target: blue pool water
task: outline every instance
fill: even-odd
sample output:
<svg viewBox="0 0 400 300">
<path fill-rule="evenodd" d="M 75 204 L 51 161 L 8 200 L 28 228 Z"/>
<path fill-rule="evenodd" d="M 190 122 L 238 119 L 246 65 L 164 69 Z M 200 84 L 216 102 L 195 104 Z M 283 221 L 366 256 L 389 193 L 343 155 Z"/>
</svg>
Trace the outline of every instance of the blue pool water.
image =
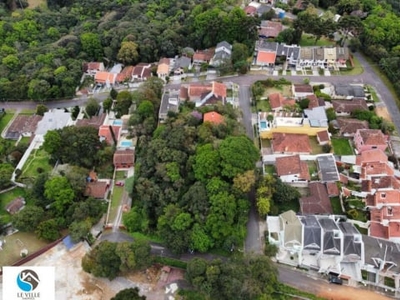
<svg viewBox="0 0 400 300">
<path fill-rule="evenodd" d="M 133 144 L 132 141 L 129 140 L 125 140 L 120 143 L 121 147 L 132 147 Z"/>
<path fill-rule="evenodd" d="M 267 122 L 265 121 L 260 121 L 260 128 L 263 129 L 267 129 Z"/>
<path fill-rule="evenodd" d="M 118 126 L 122 126 L 123 122 L 124 121 L 117 119 L 119 120 L 114 120 L 113 123 L 113 125 Z"/>
</svg>

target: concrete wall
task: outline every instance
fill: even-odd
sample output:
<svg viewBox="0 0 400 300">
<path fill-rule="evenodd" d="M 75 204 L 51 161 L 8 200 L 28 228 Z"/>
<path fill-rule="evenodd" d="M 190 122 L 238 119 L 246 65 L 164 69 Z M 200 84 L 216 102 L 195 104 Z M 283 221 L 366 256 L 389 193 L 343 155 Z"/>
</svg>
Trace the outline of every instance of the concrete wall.
<svg viewBox="0 0 400 300">
<path fill-rule="evenodd" d="M 316 136 L 318 132 L 326 130 L 328 128 L 322 127 L 312 127 L 306 124 L 304 126 L 298 127 L 282 126 L 274 128 L 269 129 L 271 130 L 265 131 L 260 131 L 260 138 L 263 139 L 272 139 L 273 132 L 274 133 L 279 133 L 300 134 L 306 134 L 309 136 Z"/>
</svg>

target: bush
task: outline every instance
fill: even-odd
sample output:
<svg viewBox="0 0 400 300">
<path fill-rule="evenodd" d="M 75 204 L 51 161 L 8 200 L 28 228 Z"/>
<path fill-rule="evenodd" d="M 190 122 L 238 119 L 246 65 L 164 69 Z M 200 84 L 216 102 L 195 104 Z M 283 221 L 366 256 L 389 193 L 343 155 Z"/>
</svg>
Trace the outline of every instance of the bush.
<svg viewBox="0 0 400 300">
<path fill-rule="evenodd" d="M 330 153 L 330 152 L 332 148 L 333 147 L 329 144 L 324 144 L 322 147 L 323 152 L 326 153 Z"/>
<path fill-rule="evenodd" d="M 40 174 L 44 172 L 44 169 L 40 167 L 39 166 L 36 170 L 38 174 L 39 173 Z"/>
</svg>

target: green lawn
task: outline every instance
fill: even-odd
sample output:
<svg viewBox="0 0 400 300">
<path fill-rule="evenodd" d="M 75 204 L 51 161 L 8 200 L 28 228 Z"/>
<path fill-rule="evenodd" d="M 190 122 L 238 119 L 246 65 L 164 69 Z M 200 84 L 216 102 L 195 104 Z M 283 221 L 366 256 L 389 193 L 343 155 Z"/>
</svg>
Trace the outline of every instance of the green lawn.
<svg viewBox="0 0 400 300">
<path fill-rule="evenodd" d="M 163 241 L 162 240 L 159 236 L 149 234 L 147 235 L 144 234 L 139 232 L 135 232 L 133 233 L 128 233 L 135 239 L 133 240 L 140 241 L 145 241 L 158 243 L 162 244 Z"/>
<path fill-rule="evenodd" d="M 109 223 L 113 223 L 117 214 L 120 203 L 123 195 L 124 189 L 124 187 L 114 186 L 111 201 L 110 213 L 109 214 L 108 221 Z"/>
<path fill-rule="evenodd" d="M 7 222 L 11 221 L 11 216 L 5 210 L 5 206 L 10 202 L 16 198 L 20 196 L 25 197 L 26 193 L 24 189 L 19 187 L 18 187 L 7 192 L 0 194 L 0 217 L 1 217 Z"/>
<path fill-rule="evenodd" d="M 271 111 L 271 107 L 270 105 L 269 100 L 257 100 L 256 104 L 256 108 L 257 112 L 261 111 L 262 112 L 267 112 Z"/>
<path fill-rule="evenodd" d="M 332 138 L 332 140 L 331 140 L 334 153 L 334 154 L 339 155 L 353 155 L 354 153 L 352 148 L 348 139 L 342 138 Z"/>
<path fill-rule="evenodd" d="M 372 98 L 374 102 L 380 102 L 380 100 L 375 90 L 375 88 L 369 85 L 368 84 L 368 89 L 371 94 Z"/>
<path fill-rule="evenodd" d="M 125 175 L 126 175 L 126 171 L 116 171 L 115 178 L 115 180 L 122 180 L 126 178 Z"/>
<path fill-rule="evenodd" d="M 327 37 L 321 37 L 315 44 L 315 39 L 314 35 L 309 34 L 305 34 L 303 33 L 300 41 L 299 46 L 303 47 L 308 46 L 334 46 L 335 44 L 335 42 L 326 38 Z"/>
<path fill-rule="evenodd" d="M 1 251 L 0 260 L 0 267 L 4 266 L 11 265 L 20 259 L 21 259 L 20 255 L 20 251 L 26 248 L 28 251 L 28 255 L 33 253 L 39 250 L 44 247 L 47 243 L 43 241 L 36 238 L 35 234 L 22 232 L 18 232 L 4 238 L 6 242 L 3 246 L 3 250 Z"/>
<path fill-rule="evenodd" d="M 351 69 L 350 70 L 351 66 L 349 62 L 348 61 L 348 65 L 349 69 L 347 70 L 341 70 L 339 71 L 339 75 L 351 75 L 349 76 L 359 75 L 363 73 L 364 72 L 364 68 L 363 67 L 359 61 L 356 57 L 352 57 L 354 65 L 355 66 Z"/>
<path fill-rule="evenodd" d="M 310 137 L 309 139 L 312 150 L 312 154 L 317 155 L 315 154 L 320 154 L 324 153 L 322 149 L 322 147 L 318 142 L 317 137 Z"/>
<path fill-rule="evenodd" d="M 0 119 L 0 133 L 4 130 L 7 125 L 13 117 L 14 115 L 14 111 L 7 110 L 5 115 Z"/>
<path fill-rule="evenodd" d="M 343 214 L 343 212 L 341 206 L 339 197 L 333 197 L 329 200 L 331 200 L 331 203 L 334 215 L 335 214 Z"/>
<path fill-rule="evenodd" d="M 53 169 L 53 167 L 49 162 L 50 155 L 44 150 L 41 148 L 39 149 L 33 150 L 23 167 L 23 170 L 21 176 L 23 178 L 36 178 L 40 173 L 44 173 L 49 172 Z M 38 172 L 38 168 L 42 168 L 42 172 Z"/>
<path fill-rule="evenodd" d="M 20 144 L 18 145 L 27 145 L 28 147 L 31 137 L 22 137 L 18 143 Z"/>
<path fill-rule="evenodd" d="M 276 170 L 274 165 L 264 165 L 264 169 L 266 174 L 268 174 L 272 175 L 276 174 Z"/>
<path fill-rule="evenodd" d="M 309 171 L 310 176 L 312 180 L 317 179 L 318 179 L 318 171 L 317 166 L 315 161 L 307 161 L 307 163 Z"/>
<path fill-rule="evenodd" d="M 24 109 L 18 114 L 23 115 L 34 115 L 36 112 L 36 110 L 34 109 Z"/>
</svg>

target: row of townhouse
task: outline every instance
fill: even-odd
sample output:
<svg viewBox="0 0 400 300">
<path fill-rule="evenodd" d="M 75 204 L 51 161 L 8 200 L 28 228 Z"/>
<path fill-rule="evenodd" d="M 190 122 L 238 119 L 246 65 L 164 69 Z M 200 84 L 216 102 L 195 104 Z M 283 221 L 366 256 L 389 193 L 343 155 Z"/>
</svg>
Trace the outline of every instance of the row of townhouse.
<svg viewBox="0 0 400 300">
<path fill-rule="evenodd" d="M 281 263 L 311 269 L 323 274 L 338 276 L 350 284 L 360 282 L 385 288 L 397 295 L 400 291 L 400 267 L 398 263 L 400 259 L 400 248 L 398 244 L 377 238 L 362 235 L 352 223 L 344 221 L 343 216 L 325 215 L 297 215 L 292 211 L 288 211 L 276 216 L 267 216 L 268 234 L 268 242 L 279 247 L 275 258 Z M 394 282 L 394 286 L 388 282 Z"/>
<path fill-rule="evenodd" d="M 350 53 L 348 47 L 301 47 L 297 45 L 289 45 L 266 41 L 266 40 L 261 39 L 256 42 L 254 58 L 254 64 L 259 66 L 272 67 L 279 63 L 287 62 L 288 65 L 293 67 L 300 68 L 318 67 L 323 68 L 333 67 L 337 68 L 346 67 L 346 63 L 350 57 Z"/>
</svg>

